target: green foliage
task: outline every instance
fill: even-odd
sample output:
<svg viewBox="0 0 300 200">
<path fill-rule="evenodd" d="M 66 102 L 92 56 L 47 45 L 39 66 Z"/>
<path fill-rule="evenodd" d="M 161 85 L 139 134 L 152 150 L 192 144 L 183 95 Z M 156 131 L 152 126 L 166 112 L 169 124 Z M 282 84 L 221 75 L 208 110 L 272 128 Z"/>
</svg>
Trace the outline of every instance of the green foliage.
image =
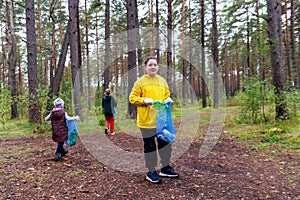
<svg viewBox="0 0 300 200">
<path fill-rule="evenodd" d="M 39 106 L 41 109 L 41 116 L 47 116 L 50 112 L 51 111 L 47 110 L 47 104 L 50 98 L 48 94 L 49 90 L 49 88 L 43 85 L 40 85 L 39 88 L 39 98 L 38 102 Z"/>
<path fill-rule="evenodd" d="M 5 115 L 8 115 L 10 111 L 11 99 L 10 90 L 9 92 L 8 88 L 1 88 L 0 97 L 0 119 L 3 129 L 5 126 L 5 124 L 7 120 L 7 116 Z"/>
<path fill-rule="evenodd" d="M 268 86 L 265 82 L 260 81 L 255 78 L 248 80 L 244 86 L 244 91 L 239 93 L 235 98 L 237 99 L 240 107 L 240 113 L 236 116 L 236 120 L 242 123 L 258 123 L 262 121 L 266 122 L 269 121 L 273 113 L 272 112 L 274 105 L 274 100 L 275 96 L 274 91 L 272 86 Z"/>
<path fill-rule="evenodd" d="M 300 91 L 298 89 L 294 88 L 291 89 L 287 92 L 285 92 L 286 101 L 289 109 L 289 114 L 295 117 L 296 115 L 297 117 L 297 107 L 299 107 L 300 105 Z"/>
<path fill-rule="evenodd" d="M 95 111 L 97 118 L 98 121 L 100 126 L 105 126 L 105 119 L 103 119 L 102 108 L 102 95 L 103 87 L 97 86 L 95 96 Z"/>
<path fill-rule="evenodd" d="M 74 115 L 72 107 L 73 93 L 72 82 L 71 77 L 66 77 L 66 80 L 61 82 L 61 86 L 60 93 L 59 97 L 63 99 L 64 101 L 64 108 L 68 113 L 70 116 Z"/>
<path fill-rule="evenodd" d="M 28 92 L 24 93 L 23 95 L 19 95 L 18 98 L 18 107 L 19 117 L 22 118 L 28 118 L 28 113 L 29 103 L 28 96 Z"/>
</svg>

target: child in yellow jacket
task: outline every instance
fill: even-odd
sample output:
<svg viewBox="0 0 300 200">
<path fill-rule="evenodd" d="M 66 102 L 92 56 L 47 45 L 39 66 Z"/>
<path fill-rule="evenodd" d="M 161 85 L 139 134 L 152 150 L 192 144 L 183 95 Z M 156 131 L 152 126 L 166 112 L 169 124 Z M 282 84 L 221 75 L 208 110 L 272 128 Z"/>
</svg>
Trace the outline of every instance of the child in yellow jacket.
<svg viewBox="0 0 300 200">
<path fill-rule="evenodd" d="M 144 62 L 147 74 L 144 75 L 135 82 L 130 95 L 129 98 L 130 103 L 137 106 L 137 125 L 140 129 L 143 137 L 144 147 L 145 164 L 149 171 L 146 176 L 146 180 L 147 180 L 153 183 L 161 183 L 161 177 L 166 177 L 175 178 L 180 175 L 169 165 L 170 161 L 172 148 L 172 144 L 167 143 L 164 141 L 157 138 L 158 150 L 161 160 L 162 167 L 158 176 L 155 168 L 157 164 L 157 149 L 155 141 L 156 135 L 156 116 L 157 110 L 154 108 L 152 106 L 153 101 L 172 102 L 168 85 L 165 79 L 159 75 L 157 73 L 159 69 L 159 63 L 156 57 L 149 56 Z"/>
</svg>

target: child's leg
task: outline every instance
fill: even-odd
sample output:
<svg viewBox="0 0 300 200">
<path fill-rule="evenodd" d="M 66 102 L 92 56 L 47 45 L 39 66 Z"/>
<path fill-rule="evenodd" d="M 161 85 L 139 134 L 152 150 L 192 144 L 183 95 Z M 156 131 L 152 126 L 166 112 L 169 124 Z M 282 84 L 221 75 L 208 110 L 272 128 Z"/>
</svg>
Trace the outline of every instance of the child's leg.
<svg viewBox="0 0 300 200">
<path fill-rule="evenodd" d="M 55 154 L 54 160 L 56 161 L 63 160 L 62 155 L 61 157 L 63 150 L 63 146 L 64 142 L 58 142 L 57 148 Z"/>
<path fill-rule="evenodd" d="M 156 136 L 156 129 L 146 129 L 142 128 L 140 129 L 143 137 L 144 147 L 144 153 L 145 163 L 146 169 L 147 167 L 149 171 L 155 171 L 155 168 L 157 164 L 157 155 L 155 138 Z"/>
<path fill-rule="evenodd" d="M 62 153 L 63 149 L 63 146 L 64 142 L 58 142 L 57 148 L 56 151 L 56 155 L 58 153 Z"/>
<path fill-rule="evenodd" d="M 106 124 L 105 126 L 107 130 L 109 128 L 110 120 L 109 116 L 105 116 Z"/>
<path fill-rule="evenodd" d="M 111 116 L 109 122 L 110 126 L 110 130 L 112 134 L 113 133 L 115 132 L 114 127 L 114 116 Z"/>
</svg>

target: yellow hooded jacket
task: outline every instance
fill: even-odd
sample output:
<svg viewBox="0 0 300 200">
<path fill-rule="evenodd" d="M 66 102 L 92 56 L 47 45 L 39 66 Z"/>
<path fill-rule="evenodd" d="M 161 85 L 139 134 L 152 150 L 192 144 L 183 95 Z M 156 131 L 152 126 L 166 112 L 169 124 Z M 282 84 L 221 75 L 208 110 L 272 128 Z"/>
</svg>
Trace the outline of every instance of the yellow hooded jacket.
<svg viewBox="0 0 300 200">
<path fill-rule="evenodd" d="M 168 85 L 165 79 L 157 74 L 154 78 L 148 75 L 144 75 L 135 82 L 130 95 L 129 98 L 130 103 L 136 105 L 138 110 L 137 111 L 137 126 L 143 128 L 156 128 L 156 116 L 157 110 L 150 105 L 148 105 L 144 104 L 144 99 L 149 98 L 153 99 L 155 101 L 159 101 L 164 102 L 169 96 L 170 98 L 170 93 Z"/>
</svg>

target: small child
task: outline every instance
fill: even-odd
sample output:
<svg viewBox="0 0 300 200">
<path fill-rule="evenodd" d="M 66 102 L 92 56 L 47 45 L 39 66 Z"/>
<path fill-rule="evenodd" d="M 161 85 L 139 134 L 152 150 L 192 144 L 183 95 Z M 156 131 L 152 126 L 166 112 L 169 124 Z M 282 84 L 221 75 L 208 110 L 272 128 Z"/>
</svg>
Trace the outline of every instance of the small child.
<svg viewBox="0 0 300 200">
<path fill-rule="evenodd" d="M 57 98 L 54 102 L 54 104 L 55 108 L 53 108 L 49 115 L 45 118 L 45 122 L 51 120 L 52 130 L 52 137 L 53 141 L 58 143 L 54 159 L 56 161 L 63 160 L 63 158 L 68 152 L 68 150 L 63 148 L 64 143 L 68 138 L 68 128 L 66 124 L 66 120 L 80 120 L 79 116 L 71 117 L 70 118 L 65 110 L 64 112 L 63 105 L 64 107 L 64 102 L 61 98 Z"/>
</svg>

